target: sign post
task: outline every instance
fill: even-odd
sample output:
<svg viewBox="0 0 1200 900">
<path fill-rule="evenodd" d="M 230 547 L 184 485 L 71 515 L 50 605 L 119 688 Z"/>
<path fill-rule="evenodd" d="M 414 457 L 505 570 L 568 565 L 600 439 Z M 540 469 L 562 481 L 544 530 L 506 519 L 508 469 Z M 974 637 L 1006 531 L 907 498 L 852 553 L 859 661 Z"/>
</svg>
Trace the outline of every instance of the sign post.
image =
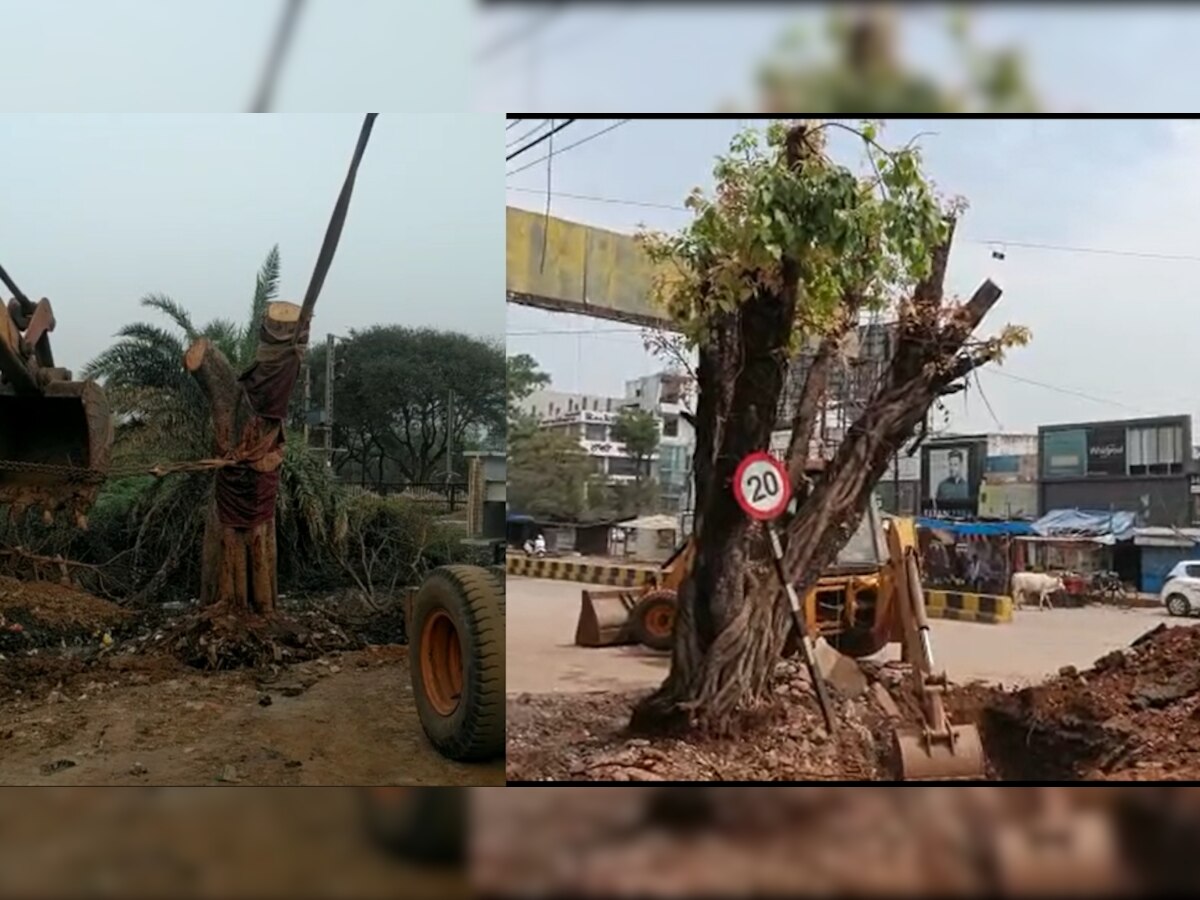
<svg viewBox="0 0 1200 900">
<path fill-rule="evenodd" d="M 736 470 L 733 482 L 735 498 L 747 515 L 764 523 L 770 540 L 775 570 L 788 598 L 794 625 L 799 635 L 805 661 L 824 719 L 828 734 L 834 735 L 833 719 L 824 682 L 816 663 L 813 644 L 808 634 L 804 611 L 797 593 L 783 566 L 783 549 L 774 521 L 787 508 L 792 492 L 786 469 L 782 463 L 767 453 L 758 451 L 744 457 Z"/>
</svg>

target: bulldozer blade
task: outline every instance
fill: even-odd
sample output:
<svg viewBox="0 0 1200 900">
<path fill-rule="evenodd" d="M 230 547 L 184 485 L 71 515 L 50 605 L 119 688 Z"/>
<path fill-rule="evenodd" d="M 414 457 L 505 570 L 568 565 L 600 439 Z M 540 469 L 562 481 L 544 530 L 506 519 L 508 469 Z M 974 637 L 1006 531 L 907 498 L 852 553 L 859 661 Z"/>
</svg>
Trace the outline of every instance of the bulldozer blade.
<svg viewBox="0 0 1200 900">
<path fill-rule="evenodd" d="M 0 503 L 18 512 L 30 507 L 39 507 L 48 513 L 68 508 L 79 517 L 90 507 L 110 467 L 113 432 L 109 406 L 103 390 L 93 381 L 50 381 L 41 394 L 29 395 L 0 393 Z"/>
<path fill-rule="evenodd" d="M 599 647 L 635 643 L 630 614 L 637 602 L 637 597 L 627 591 L 595 591 L 583 590 L 580 613 L 575 636 L 575 645 L 587 647 Z"/>
<path fill-rule="evenodd" d="M 924 732 L 912 730 L 897 730 L 894 735 L 896 756 L 898 760 L 900 779 L 906 781 L 939 780 L 983 780 L 986 776 L 986 758 L 978 729 L 973 725 L 948 726 L 949 736 L 935 736 L 930 741 Z"/>
</svg>

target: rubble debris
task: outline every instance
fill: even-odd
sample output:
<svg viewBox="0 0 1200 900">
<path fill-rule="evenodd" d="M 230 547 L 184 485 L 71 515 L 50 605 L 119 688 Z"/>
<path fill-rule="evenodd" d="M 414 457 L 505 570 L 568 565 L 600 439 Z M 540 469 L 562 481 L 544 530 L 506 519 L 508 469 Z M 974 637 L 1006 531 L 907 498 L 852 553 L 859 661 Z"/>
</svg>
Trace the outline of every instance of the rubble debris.
<svg viewBox="0 0 1200 900">
<path fill-rule="evenodd" d="M 42 775 L 48 776 L 69 768 L 76 766 L 76 763 L 72 760 L 64 758 L 51 762 L 45 763 L 40 766 L 40 771 Z"/>
<path fill-rule="evenodd" d="M 960 720 L 973 720 L 979 725 L 990 763 L 996 767 L 996 777 L 1017 780 L 1192 780 L 1200 775 L 1200 626 L 1158 626 L 1132 642 L 1131 647 L 1106 654 L 1085 672 L 1069 671 L 1038 685 L 1010 692 L 978 684 L 952 690 L 947 702 Z"/>
</svg>

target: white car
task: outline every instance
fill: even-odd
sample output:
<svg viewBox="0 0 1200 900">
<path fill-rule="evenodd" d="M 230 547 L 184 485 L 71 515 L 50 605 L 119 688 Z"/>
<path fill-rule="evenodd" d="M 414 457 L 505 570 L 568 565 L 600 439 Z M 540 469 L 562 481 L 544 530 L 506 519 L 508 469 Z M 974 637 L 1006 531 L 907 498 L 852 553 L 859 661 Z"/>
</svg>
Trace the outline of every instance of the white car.
<svg viewBox="0 0 1200 900">
<path fill-rule="evenodd" d="M 1168 574 L 1159 595 L 1159 599 L 1166 607 L 1169 614 L 1175 616 L 1186 616 L 1200 609 L 1200 560 L 1180 561 Z"/>
</svg>

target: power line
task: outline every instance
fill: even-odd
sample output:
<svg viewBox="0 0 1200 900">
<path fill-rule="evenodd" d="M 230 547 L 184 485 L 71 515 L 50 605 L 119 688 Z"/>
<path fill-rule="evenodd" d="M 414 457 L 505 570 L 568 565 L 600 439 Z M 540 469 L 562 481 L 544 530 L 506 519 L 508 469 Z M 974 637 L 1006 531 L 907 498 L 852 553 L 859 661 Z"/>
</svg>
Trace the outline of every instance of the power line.
<svg viewBox="0 0 1200 900">
<path fill-rule="evenodd" d="M 511 160 L 524 153 L 543 142 L 549 139 L 555 134 L 578 120 L 571 118 L 542 135 L 528 144 L 515 150 L 506 157 L 506 162 Z"/>
<path fill-rule="evenodd" d="M 520 143 L 532 135 L 546 127 L 550 124 L 550 120 L 546 119 L 533 128 L 528 130 L 519 136 L 513 139 L 506 144 L 506 149 Z"/>
<path fill-rule="evenodd" d="M 1072 389 L 1059 386 L 1012 374 L 992 367 L 981 370 L 990 374 L 1033 385 L 1067 395 L 1077 397 L 1091 401 L 1123 408 L 1129 411 L 1149 415 L 1157 415 L 1157 413 L 1108 398 L 1100 397 Z"/>
<path fill-rule="evenodd" d="M 556 191 L 554 195 L 559 197 L 641 207 L 666 209 L 687 212 L 687 207 L 668 204 L 642 201 L 635 201 L 569 193 Z M 540 194 L 544 192 L 540 189 L 516 187 L 509 186 L 507 189 L 511 191 Z"/>
<path fill-rule="evenodd" d="M 516 169 L 506 174 L 509 176 L 514 175 L 550 158 L 550 156 L 559 154 L 585 143 L 628 123 L 631 119 L 622 119 L 610 126 L 555 151 Z M 573 119 L 567 121 L 571 122 L 576 121 Z"/>
<path fill-rule="evenodd" d="M 968 242 L 981 245 L 1045 250 L 1057 252 L 1072 252 L 1175 261 L 1189 261 L 1200 262 L 1200 255 L 1158 253 L 1154 252 L 1073 246 L 1001 239 L 989 239 L 963 238 Z M 687 207 L 673 204 L 561 192 L 555 192 L 554 196 L 579 200 L 637 207 L 662 209 L 684 212 L 690 211 Z M 539 189 L 508 186 L 507 190 L 518 192 L 544 194 L 543 189 Z"/>
</svg>

